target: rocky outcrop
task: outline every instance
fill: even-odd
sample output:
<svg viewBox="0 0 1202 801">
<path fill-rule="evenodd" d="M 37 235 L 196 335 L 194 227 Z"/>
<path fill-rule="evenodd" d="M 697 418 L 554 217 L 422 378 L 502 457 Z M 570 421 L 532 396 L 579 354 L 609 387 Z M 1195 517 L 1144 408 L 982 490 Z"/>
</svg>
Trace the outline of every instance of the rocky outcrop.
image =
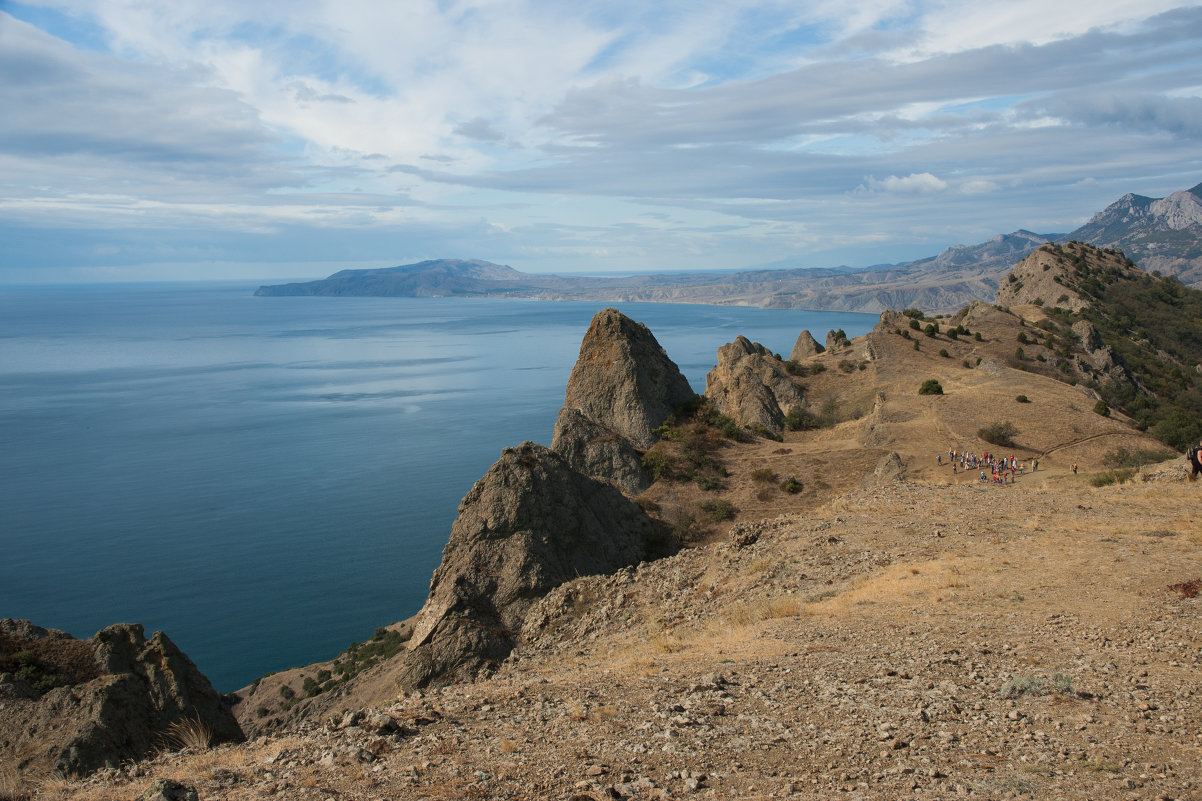
<svg viewBox="0 0 1202 801">
<path fill-rule="evenodd" d="M 612 482 L 629 493 L 641 492 L 651 481 L 641 464 L 638 451 L 648 448 L 657 440 L 654 432 L 678 406 L 696 397 L 694 391 L 645 325 L 636 322 L 611 307 L 596 313 L 582 342 L 579 357 L 568 380 L 563 409 L 556 424 L 550 449 L 563 456 L 574 469 L 591 476 Z"/>
<path fill-rule="evenodd" d="M 763 429 L 778 437 L 784 432 L 784 418 L 791 408 L 804 402 L 802 387 L 789 373 L 785 364 L 763 346 L 739 336 L 736 340 L 721 347 L 718 352 L 718 363 L 707 376 L 706 397 L 721 411 L 740 425 L 752 429 Z"/>
<path fill-rule="evenodd" d="M 790 359 L 794 361 L 801 361 L 824 352 L 826 348 L 815 340 L 808 330 L 803 330 L 799 335 L 795 344 L 790 354 Z"/>
<path fill-rule="evenodd" d="M 833 350 L 847 346 L 850 342 L 841 328 L 837 331 L 833 330 L 827 332 L 825 350 Z"/>
<path fill-rule="evenodd" d="M 12 771 L 25 778 L 45 777 L 57 772 L 67 775 L 81 775 L 148 756 L 188 730 L 206 734 L 211 743 L 242 741 L 243 733 L 215 690 L 186 655 L 160 631 L 147 640 L 140 625 L 123 623 L 103 629 L 92 639 L 84 642 L 60 631 L 42 629 L 26 621 L 0 620 L 0 663 L 7 672 L 0 673 L 0 771 Z"/>
<path fill-rule="evenodd" d="M 532 442 L 504 450 L 501 457 L 464 497 L 438 569 L 434 573 L 428 598 L 416 619 L 410 647 L 397 674 L 399 686 L 410 688 L 444 684 L 472 678 L 499 665 L 514 647 L 528 605 L 559 585 L 578 576 L 612 572 L 655 555 L 659 532 L 641 508 L 610 485 L 574 471 L 561 455 Z"/>
<path fill-rule="evenodd" d="M 634 495 L 646 490 L 651 484 L 650 472 L 642 465 L 641 454 L 630 441 L 612 430 L 588 418 L 578 410 L 564 407 L 561 411 L 555 425 L 552 449 L 564 457 L 575 470 L 589 476 L 609 481 L 627 494 Z"/>
</svg>

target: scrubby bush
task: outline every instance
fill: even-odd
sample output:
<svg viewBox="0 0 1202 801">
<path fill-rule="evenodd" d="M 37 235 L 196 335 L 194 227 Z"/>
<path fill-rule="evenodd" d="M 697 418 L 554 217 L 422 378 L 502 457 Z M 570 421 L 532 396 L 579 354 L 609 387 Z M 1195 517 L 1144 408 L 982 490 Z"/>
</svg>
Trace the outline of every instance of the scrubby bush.
<svg viewBox="0 0 1202 801">
<path fill-rule="evenodd" d="M 1116 484 L 1122 484 L 1134 477 L 1137 471 L 1133 468 L 1119 468 L 1121 469 L 1106 470 L 1093 475 L 1090 480 L 1091 486 L 1100 487 Z"/>
<path fill-rule="evenodd" d="M 1111 409 L 1105 400 L 1100 399 L 1094 404 L 1093 411 L 1098 414 L 1105 417 L 1109 417 Z"/>
<path fill-rule="evenodd" d="M 939 352 L 939 356 L 946 358 L 950 358 L 950 355 L 946 348 L 941 348 Z"/>
<path fill-rule="evenodd" d="M 920 387 L 918 394 L 923 395 L 944 395 L 943 389 L 938 380 L 934 379 L 926 379 Z"/>
<path fill-rule="evenodd" d="M 705 502 L 700 506 L 710 520 L 717 522 L 732 519 L 735 515 L 736 511 L 731 503 L 723 499 L 716 499 Z"/>
<path fill-rule="evenodd" d="M 776 472 L 770 468 L 757 468 L 751 472 L 751 479 L 758 483 L 775 483 L 778 477 Z"/>
<path fill-rule="evenodd" d="M 1024 394 L 1019 394 L 1021 395 L 1016 396 L 1016 401 L 1019 403 L 1031 403 L 1030 399 Z"/>
<path fill-rule="evenodd" d="M 790 476 L 781 484 L 782 491 L 791 494 L 796 494 L 802 491 L 803 487 L 801 482 L 794 477 Z"/>
<path fill-rule="evenodd" d="M 1008 421 L 1002 422 L 998 421 L 978 430 L 978 436 L 983 440 L 988 443 L 1005 447 L 1011 447 L 1015 445 L 1014 438 L 1018 432 L 1014 424 Z"/>
</svg>

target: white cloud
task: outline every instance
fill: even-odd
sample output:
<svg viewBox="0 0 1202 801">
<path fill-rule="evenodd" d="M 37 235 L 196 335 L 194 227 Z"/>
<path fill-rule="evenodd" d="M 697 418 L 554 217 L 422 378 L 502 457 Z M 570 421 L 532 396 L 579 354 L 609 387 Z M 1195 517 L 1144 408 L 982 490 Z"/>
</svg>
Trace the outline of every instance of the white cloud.
<svg viewBox="0 0 1202 801">
<path fill-rule="evenodd" d="M 880 180 L 873 177 L 867 177 L 866 185 L 862 185 L 861 189 L 874 192 L 897 194 L 927 194 L 943 192 L 948 188 L 947 182 L 928 172 L 918 173 L 912 173 L 904 177 L 892 175 Z"/>
</svg>

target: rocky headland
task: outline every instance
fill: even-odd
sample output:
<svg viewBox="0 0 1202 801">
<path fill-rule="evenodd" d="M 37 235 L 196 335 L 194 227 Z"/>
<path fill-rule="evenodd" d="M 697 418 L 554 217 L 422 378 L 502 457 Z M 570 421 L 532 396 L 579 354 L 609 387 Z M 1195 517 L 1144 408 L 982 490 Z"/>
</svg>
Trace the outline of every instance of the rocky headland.
<svg viewBox="0 0 1202 801">
<path fill-rule="evenodd" d="M 1101 306 L 1162 295 L 1185 311 L 1199 301 L 1188 289 L 1133 268 L 1122 255 L 1073 244 L 1022 263 L 995 304 L 976 302 L 950 315 L 887 311 L 872 332 L 850 341 L 831 331 L 823 347 L 805 331 L 787 360 L 742 337 L 723 347 L 703 396 L 695 397 L 649 331 L 611 309 L 599 313 L 586 333 L 549 449 L 529 442 L 509 449 L 465 497 L 423 610 L 335 660 L 268 676 L 239 693 L 235 710 L 249 743 L 175 752 L 98 771 L 86 779 L 19 786 L 11 797 L 131 800 L 170 779 L 209 799 L 542 798 L 920 798 L 1201 799 L 1202 711 L 1201 541 L 1194 519 L 1201 485 L 1190 483 L 1184 458 L 1163 443 L 1197 434 L 1183 415 L 1191 387 L 1202 357 Z M 968 467 L 967 457 L 1014 457 L 1015 471 Z"/>
</svg>

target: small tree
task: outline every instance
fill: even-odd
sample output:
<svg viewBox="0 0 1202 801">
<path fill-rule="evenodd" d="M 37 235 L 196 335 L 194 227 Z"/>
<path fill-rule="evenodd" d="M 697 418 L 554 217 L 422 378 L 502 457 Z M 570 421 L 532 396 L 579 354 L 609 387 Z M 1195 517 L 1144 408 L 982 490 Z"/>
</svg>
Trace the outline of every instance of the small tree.
<svg viewBox="0 0 1202 801">
<path fill-rule="evenodd" d="M 1110 408 L 1105 400 L 1099 399 L 1095 404 L 1093 408 L 1093 412 L 1105 417 L 1110 417 Z"/>
<path fill-rule="evenodd" d="M 943 395 L 944 393 L 941 384 L 935 379 L 928 379 L 924 381 L 919 390 L 919 395 Z"/>
</svg>

